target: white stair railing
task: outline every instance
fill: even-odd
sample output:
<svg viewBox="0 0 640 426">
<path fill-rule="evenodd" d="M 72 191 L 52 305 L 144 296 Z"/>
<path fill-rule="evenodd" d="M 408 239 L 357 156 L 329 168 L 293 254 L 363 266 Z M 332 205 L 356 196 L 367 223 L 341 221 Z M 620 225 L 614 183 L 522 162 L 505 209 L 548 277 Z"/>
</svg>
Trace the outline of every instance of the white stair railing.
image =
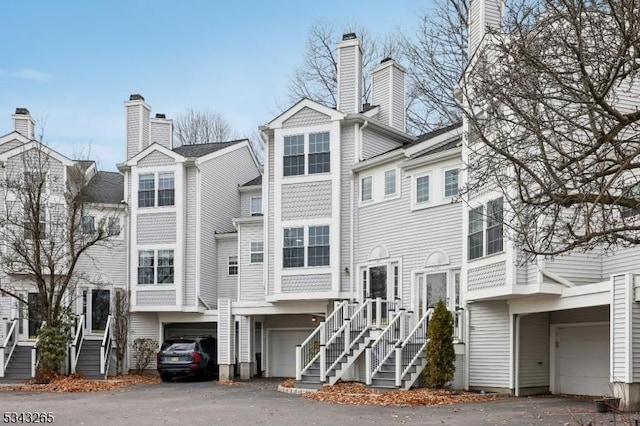
<svg viewBox="0 0 640 426">
<path fill-rule="evenodd" d="M 457 310 L 452 313 L 454 317 L 454 342 L 464 342 L 464 325 L 465 327 L 464 320 L 465 316 L 463 310 Z"/>
<path fill-rule="evenodd" d="M 315 361 L 321 357 L 321 348 L 327 341 L 328 336 L 332 335 L 340 329 L 344 323 L 345 319 L 349 318 L 348 305 L 348 301 L 342 301 L 336 305 L 333 312 L 322 322 L 317 327 L 302 344 L 296 346 L 296 380 L 301 380 L 303 375 Z"/>
<path fill-rule="evenodd" d="M 350 318 L 346 318 L 343 325 L 333 336 L 329 338 L 325 345 L 320 346 L 321 355 L 320 359 L 324 361 L 320 363 L 320 381 L 324 382 L 326 378 L 340 363 L 342 359 L 368 330 L 370 326 L 367 321 L 367 311 L 371 310 L 372 303 L 371 299 L 368 299 L 363 303 L 351 314 Z M 352 332 L 358 333 L 352 338 Z"/>
<path fill-rule="evenodd" d="M 429 308 L 423 316 L 414 327 L 404 341 L 396 347 L 395 352 L 396 380 L 395 383 L 397 387 L 402 386 L 402 380 L 420 356 L 424 351 L 428 342 L 427 333 L 428 324 L 433 312 L 433 308 Z"/>
<path fill-rule="evenodd" d="M 71 347 L 71 365 L 70 369 L 71 374 L 75 374 L 78 360 L 80 355 L 81 350 L 84 339 L 85 315 L 78 315 L 77 317 L 75 335 Z"/>
<path fill-rule="evenodd" d="M 18 319 L 14 319 L 4 340 L 0 349 L 0 378 L 4 377 L 6 368 L 12 356 L 18 340 L 17 337 L 18 323 Z"/>
<path fill-rule="evenodd" d="M 366 384 L 371 385 L 374 376 L 381 368 L 386 361 L 394 352 L 395 347 L 405 338 L 407 325 L 407 316 L 404 309 L 400 309 L 397 314 L 393 311 L 389 311 L 388 314 L 391 319 L 388 324 L 380 334 L 365 350 L 366 376 Z"/>
<path fill-rule="evenodd" d="M 110 361 L 111 357 L 112 339 L 112 316 L 109 314 L 105 328 L 105 333 L 102 342 L 100 352 L 100 374 L 103 375 L 107 374 Z"/>
</svg>

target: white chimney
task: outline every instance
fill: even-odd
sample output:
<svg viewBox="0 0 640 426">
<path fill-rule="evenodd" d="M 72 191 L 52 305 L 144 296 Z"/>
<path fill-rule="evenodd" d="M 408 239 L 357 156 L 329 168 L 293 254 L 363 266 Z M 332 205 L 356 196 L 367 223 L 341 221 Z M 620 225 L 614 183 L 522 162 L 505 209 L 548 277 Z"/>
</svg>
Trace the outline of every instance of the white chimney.
<svg viewBox="0 0 640 426">
<path fill-rule="evenodd" d="M 362 88 L 363 84 L 362 75 L 362 50 L 359 41 L 354 33 L 344 34 L 342 40 L 338 45 L 338 73 L 337 77 L 338 85 L 338 92 L 337 109 L 345 114 L 356 113 L 360 112 L 362 105 Z"/>
<path fill-rule="evenodd" d="M 471 0 L 469 10 L 469 55 L 472 56 L 480 45 L 487 32 L 488 28 L 495 30 L 499 30 L 501 28 L 504 0 Z"/>
<path fill-rule="evenodd" d="M 173 149 L 173 121 L 166 118 L 165 114 L 155 114 L 155 118 L 150 120 L 150 144 L 157 143 L 171 150 Z"/>
<path fill-rule="evenodd" d="M 127 160 L 136 155 L 150 144 L 150 115 L 151 107 L 145 102 L 144 97 L 138 94 L 132 94 L 127 102 L 125 102 L 126 116 L 126 140 Z"/>
<path fill-rule="evenodd" d="M 15 114 L 12 115 L 13 122 L 14 126 L 14 131 L 18 132 L 24 136 L 30 139 L 34 139 L 35 135 L 34 128 L 35 130 L 35 121 L 30 115 L 30 111 L 26 108 L 16 108 Z"/>
<path fill-rule="evenodd" d="M 404 68 L 390 58 L 386 58 L 372 71 L 372 105 L 379 106 L 378 120 L 387 125 L 401 131 L 406 132 L 405 101 L 405 78 L 406 72 Z"/>
</svg>

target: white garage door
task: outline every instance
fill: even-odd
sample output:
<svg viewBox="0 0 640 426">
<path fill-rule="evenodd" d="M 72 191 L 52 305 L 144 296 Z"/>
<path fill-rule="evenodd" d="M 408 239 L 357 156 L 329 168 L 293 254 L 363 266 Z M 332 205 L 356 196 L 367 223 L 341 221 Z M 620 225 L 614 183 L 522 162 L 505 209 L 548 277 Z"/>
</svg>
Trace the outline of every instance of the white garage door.
<svg viewBox="0 0 640 426">
<path fill-rule="evenodd" d="M 303 342 L 311 333 L 312 329 L 306 330 L 269 330 L 268 353 L 268 373 L 269 377 L 295 377 L 295 347 Z"/>
<path fill-rule="evenodd" d="M 609 380 L 609 361 L 610 347 L 609 338 L 610 330 L 609 325 L 562 327 L 557 330 L 556 393 L 587 395 L 603 395 L 611 393 L 611 386 Z"/>
</svg>

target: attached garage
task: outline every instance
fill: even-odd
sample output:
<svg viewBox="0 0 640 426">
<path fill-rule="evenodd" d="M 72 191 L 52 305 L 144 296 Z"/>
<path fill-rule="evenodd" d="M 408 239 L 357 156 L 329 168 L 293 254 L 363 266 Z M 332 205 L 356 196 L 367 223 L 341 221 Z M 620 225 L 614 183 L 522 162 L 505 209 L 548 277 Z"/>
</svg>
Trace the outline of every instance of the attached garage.
<svg viewBox="0 0 640 426">
<path fill-rule="evenodd" d="M 611 385 L 609 380 L 610 358 L 610 325 L 604 323 L 595 325 L 556 325 L 555 330 L 555 380 L 554 393 L 586 395 L 603 395 L 611 393 Z"/>
<path fill-rule="evenodd" d="M 217 337 L 217 324 L 213 322 L 203 322 L 201 323 L 165 323 L 163 328 L 164 330 L 164 339 L 174 338 L 172 337 L 191 336 L 189 337 L 210 336 Z"/>
<path fill-rule="evenodd" d="M 295 346 L 300 344 L 309 336 L 313 329 L 283 330 L 271 329 L 267 330 L 268 340 L 267 345 L 268 349 L 267 370 L 268 377 L 295 377 Z"/>
</svg>

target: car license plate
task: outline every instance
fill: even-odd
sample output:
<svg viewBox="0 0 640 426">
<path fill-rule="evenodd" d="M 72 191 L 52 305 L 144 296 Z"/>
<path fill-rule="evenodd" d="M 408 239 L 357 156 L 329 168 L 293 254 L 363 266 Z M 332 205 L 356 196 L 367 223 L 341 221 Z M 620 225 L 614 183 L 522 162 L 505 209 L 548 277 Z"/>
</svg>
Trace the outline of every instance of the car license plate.
<svg viewBox="0 0 640 426">
<path fill-rule="evenodd" d="M 179 357 L 171 357 L 171 361 L 173 362 L 177 362 L 179 361 Z"/>
</svg>

